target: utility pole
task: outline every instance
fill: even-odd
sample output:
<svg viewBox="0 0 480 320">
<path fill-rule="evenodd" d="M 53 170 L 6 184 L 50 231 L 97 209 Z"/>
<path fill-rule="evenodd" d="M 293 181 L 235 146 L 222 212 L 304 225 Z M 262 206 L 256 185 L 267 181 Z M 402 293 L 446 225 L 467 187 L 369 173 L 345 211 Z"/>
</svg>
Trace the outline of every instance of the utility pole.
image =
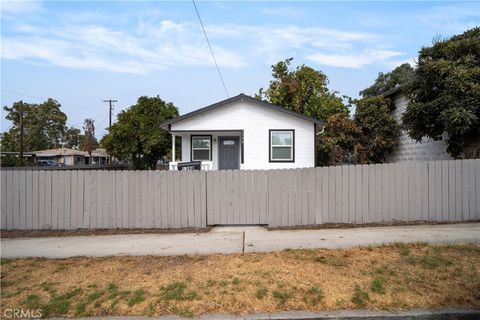
<svg viewBox="0 0 480 320">
<path fill-rule="evenodd" d="M 103 100 L 103 102 L 108 102 L 109 104 L 109 129 L 110 129 L 112 121 L 112 117 L 113 103 L 118 101 L 116 100 L 109 99 L 107 100 Z"/>
<path fill-rule="evenodd" d="M 24 136 L 23 114 L 23 102 L 21 99 L 20 104 L 20 116 L 19 120 L 20 134 L 20 150 L 19 155 L 20 165 L 23 166 L 23 162 Z"/>
<path fill-rule="evenodd" d="M 109 104 L 109 130 L 110 130 L 112 123 L 112 117 L 113 103 L 117 102 L 117 100 L 107 99 L 109 100 L 103 100 L 103 102 L 108 102 Z M 112 162 L 111 156 L 109 154 L 108 156 L 108 164 L 111 164 Z"/>
</svg>

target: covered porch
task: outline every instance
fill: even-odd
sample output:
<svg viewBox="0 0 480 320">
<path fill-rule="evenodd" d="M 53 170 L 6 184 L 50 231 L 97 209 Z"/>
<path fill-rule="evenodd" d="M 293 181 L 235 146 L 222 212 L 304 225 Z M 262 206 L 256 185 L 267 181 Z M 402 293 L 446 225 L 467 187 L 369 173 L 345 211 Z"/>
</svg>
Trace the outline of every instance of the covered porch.
<svg viewBox="0 0 480 320">
<path fill-rule="evenodd" d="M 178 170 L 178 164 L 188 162 L 197 161 L 201 161 L 201 170 L 234 170 L 243 168 L 243 130 L 224 130 L 222 131 L 171 131 L 172 137 L 172 160 L 169 165 L 169 170 Z M 180 150 L 177 150 L 178 145 L 174 142 L 180 140 Z"/>
</svg>

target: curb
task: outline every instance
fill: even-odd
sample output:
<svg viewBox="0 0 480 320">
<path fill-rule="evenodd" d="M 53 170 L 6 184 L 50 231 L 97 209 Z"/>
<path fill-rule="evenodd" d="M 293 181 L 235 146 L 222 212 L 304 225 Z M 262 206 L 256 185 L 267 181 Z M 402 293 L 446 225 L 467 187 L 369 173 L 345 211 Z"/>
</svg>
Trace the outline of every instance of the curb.
<svg viewBox="0 0 480 320">
<path fill-rule="evenodd" d="M 207 314 L 195 318 L 199 319 L 210 320 L 232 319 L 239 320 L 284 320 L 288 319 L 301 320 L 348 320 L 352 319 L 373 320 L 425 320 L 429 319 L 442 320 L 471 320 L 480 319 L 480 310 L 450 309 L 431 310 L 425 309 L 420 310 L 414 310 L 395 312 L 380 311 L 360 310 L 343 310 L 318 312 L 302 311 L 289 311 L 273 313 L 257 313 L 245 315 Z M 173 315 L 167 316 L 152 317 L 134 316 L 91 317 L 81 319 L 88 320 L 131 320 L 129 319 L 138 320 L 148 319 L 155 320 L 165 320 L 192 319 Z M 53 318 L 56 319 L 75 319 L 73 318 Z"/>
</svg>

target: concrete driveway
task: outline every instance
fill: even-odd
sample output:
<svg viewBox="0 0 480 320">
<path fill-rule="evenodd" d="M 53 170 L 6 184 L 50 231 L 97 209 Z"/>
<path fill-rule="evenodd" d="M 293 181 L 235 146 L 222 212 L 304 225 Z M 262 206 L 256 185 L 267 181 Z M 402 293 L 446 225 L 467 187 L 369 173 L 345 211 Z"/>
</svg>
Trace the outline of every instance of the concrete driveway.
<svg viewBox="0 0 480 320">
<path fill-rule="evenodd" d="M 112 235 L 92 236 L 76 236 L 62 237 L 1 239 L 1 258 L 35 257 L 58 258 L 65 258 L 77 256 L 87 256 L 92 257 L 122 255 L 169 255 L 230 253 L 253 252 L 268 252 L 286 249 L 311 248 L 347 248 L 361 246 L 386 244 L 396 242 L 460 243 L 465 242 L 475 242 L 480 243 L 480 223 L 468 223 L 464 224 L 372 227 L 338 229 L 268 231 L 261 227 L 217 227 L 206 233 Z"/>
</svg>

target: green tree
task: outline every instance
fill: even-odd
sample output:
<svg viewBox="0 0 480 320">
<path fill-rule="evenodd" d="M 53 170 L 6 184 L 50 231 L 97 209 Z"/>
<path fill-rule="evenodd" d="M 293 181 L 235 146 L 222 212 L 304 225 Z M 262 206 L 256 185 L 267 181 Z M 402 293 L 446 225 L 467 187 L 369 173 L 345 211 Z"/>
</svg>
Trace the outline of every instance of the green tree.
<svg viewBox="0 0 480 320">
<path fill-rule="evenodd" d="M 378 76 L 373 85 L 359 92 L 362 97 L 371 97 L 382 94 L 395 87 L 398 85 L 403 85 L 407 84 L 409 80 L 413 77 L 414 69 L 410 64 L 404 63 L 390 72 L 386 73 L 379 72 Z"/>
<path fill-rule="evenodd" d="M 435 137 L 445 132 L 448 134 L 447 142 L 447 150 L 453 157 L 480 158 L 480 28 L 476 27 L 460 35 L 454 36 L 449 39 L 435 39 L 432 46 L 422 48 L 419 53 L 418 64 L 411 82 L 405 87 L 409 101 L 402 119 L 405 127 L 412 138 L 420 141 L 423 136 Z"/>
<path fill-rule="evenodd" d="M 343 102 L 342 98 L 338 96 L 338 92 L 330 92 L 327 87 L 328 79 L 325 74 L 303 64 L 290 71 L 289 67 L 294 58 L 290 58 L 272 65 L 272 79 L 267 90 L 261 88 L 256 96 L 256 98 L 265 100 L 273 104 L 278 105 L 290 110 L 310 116 L 325 121 L 332 115 L 340 112 L 348 114 L 348 108 Z"/>
<path fill-rule="evenodd" d="M 361 130 L 352 119 L 351 119 L 344 113 L 338 113 L 331 116 L 327 121 L 323 132 L 318 135 L 317 148 L 317 164 L 321 166 L 326 166 L 344 163 L 349 163 L 354 164 L 363 163 L 365 162 L 363 148 L 359 141 L 362 134 Z"/>
<path fill-rule="evenodd" d="M 63 145 L 64 147 L 74 149 L 80 149 L 83 145 L 84 135 L 82 135 L 80 129 L 72 127 L 65 131 Z"/>
<path fill-rule="evenodd" d="M 0 134 L 0 151 L 17 151 L 16 149 L 18 145 L 17 138 L 18 134 L 18 130 L 10 129 L 11 130 L 1 133 Z M 20 166 L 20 162 L 18 157 L 14 155 L 2 155 L 0 158 L 0 166 L 5 167 L 13 167 Z"/>
<path fill-rule="evenodd" d="M 381 163 L 385 161 L 386 155 L 392 152 L 397 145 L 400 134 L 400 127 L 390 113 L 390 109 L 391 103 L 383 97 L 378 96 L 365 99 L 355 100 L 356 112 L 353 119 L 341 113 L 331 116 L 326 123 L 323 133 L 319 135 L 317 145 L 317 164 L 324 166 L 346 163 L 355 164 Z"/>
<path fill-rule="evenodd" d="M 380 96 L 373 96 L 375 97 L 364 98 L 356 101 L 356 112 L 354 116 L 354 123 L 360 128 L 361 132 L 359 143 L 362 145 L 364 155 L 362 156 L 363 162 L 370 163 L 379 163 L 384 162 L 387 154 L 391 153 L 398 144 L 400 133 L 400 127 L 396 121 L 390 113 L 392 106 L 390 101 Z"/>
<path fill-rule="evenodd" d="M 67 118 L 66 114 L 61 111 L 61 105 L 55 100 L 50 99 L 40 104 L 23 103 L 24 117 L 24 151 L 31 151 L 48 149 L 62 146 L 65 139 L 66 123 Z M 3 106 L 6 113 L 6 119 L 11 121 L 12 125 L 8 132 L 2 133 L 2 150 L 7 151 L 19 151 L 19 131 L 20 109 L 20 102 L 15 102 L 11 107 Z"/>
<path fill-rule="evenodd" d="M 105 147 L 110 154 L 121 160 L 131 160 L 135 169 L 155 169 L 157 161 L 163 156 L 166 155 L 171 146 L 171 137 L 168 132 L 160 128 L 160 123 L 178 116 L 178 109 L 171 103 L 167 103 L 158 97 L 149 97 L 143 96 L 138 99 L 136 104 L 123 111 L 118 114 L 117 120 L 111 127 L 108 134 L 102 138 L 101 145 Z"/>
<path fill-rule="evenodd" d="M 18 128 L 10 128 L 9 130 L 4 132 L 0 134 L 0 150 L 3 151 L 19 151 L 19 142 L 18 135 L 19 137 L 19 132 Z"/>
</svg>

